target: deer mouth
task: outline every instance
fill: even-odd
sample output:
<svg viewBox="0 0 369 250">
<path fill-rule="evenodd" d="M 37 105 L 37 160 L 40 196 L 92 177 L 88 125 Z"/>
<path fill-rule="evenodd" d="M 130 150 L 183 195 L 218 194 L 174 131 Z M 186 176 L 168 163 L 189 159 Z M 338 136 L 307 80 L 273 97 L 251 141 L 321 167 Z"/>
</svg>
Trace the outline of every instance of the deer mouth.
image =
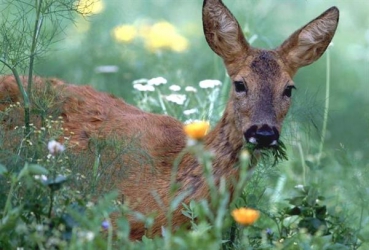
<svg viewBox="0 0 369 250">
<path fill-rule="evenodd" d="M 245 137 L 246 142 L 252 144 L 258 148 L 265 148 L 274 147 L 278 146 L 279 133 L 276 127 L 267 125 L 268 124 L 264 124 L 260 126 L 255 125 L 251 126 L 244 134 L 244 139 Z"/>
</svg>

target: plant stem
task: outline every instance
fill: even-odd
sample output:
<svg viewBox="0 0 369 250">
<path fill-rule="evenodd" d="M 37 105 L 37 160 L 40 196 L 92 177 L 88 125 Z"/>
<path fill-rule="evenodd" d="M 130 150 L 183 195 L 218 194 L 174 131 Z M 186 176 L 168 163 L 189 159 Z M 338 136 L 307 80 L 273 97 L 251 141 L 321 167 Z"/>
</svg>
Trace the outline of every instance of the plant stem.
<svg viewBox="0 0 369 250">
<path fill-rule="evenodd" d="M 327 67 L 326 74 L 326 89 L 325 100 L 324 113 L 322 131 L 321 140 L 319 148 L 318 161 L 318 165 L 319 165 L 321 160 L 323 149 L 324 142 L 326 135 L 327 125 L 329 108 L 330 90 L 330 55 L 329 46 L 326 53 L 327 54 L 326 59 L 326 69 Z"/>
<path fill-rule="evenodd" d="M 94 192 L 97 186 L 99 176 L 98 173 L 100 162 L 100 158 L 101 156 L 99 148 L 97 147 L 95 151 L 95 158 L 93 166 L 93 182 L 92 191 Z"/>
<path fill-rule="evenodd" d="M 11 185 L 10 190 L 8 194 L 4 209 L 4 213 L 3 211 L 4 216 L 10 211 L 11 207 L 11 199 L 13 195 L 15 185 L 19 182 L 20 182 L 21 178 L 28 173 L 28 163 L 25 163 L 25 165 L 22 169 L 16 177 L 16 175 L 12 175 L 11 178 Z"/>
<path fill-rule="evenodd" d="M 36 17 L 35 24 L 33 32 L 31 48 L 30 54 L 28 78 L 28 81 L 27 92 L 29 96 L 31 95 L 32 85 L 33 72 L 33 68 L 35 57 L 35 53 L 37 45 L 38 39 L 42 25 L 43 21 L 43 19 L 41 15 L 41 9 L 43 0 L 36 0 Z"/>
<path fill-rule="evenodd" d="M 15 177 L 13 176 L 12 175 L 12 180 L 11 185 L 7 198 L 3 212 L 3 217 L 5 217 L 10 210 L 11 208 L 11 198 L 13 194 L 14 187 L 17 181 Z"/>
<path fill-rule="evenodd" d="M 24 116 L 25 130 L 25 136 L 27 139 L 30 134 L 30 100 L 28 95 L 23 86 L 23 84 L 15 67 L 9 67 L 11 66 L 4 62 L 3 62 L 6 66 L 10 68 L 16 80 L 17 85 L 22 96 L 24 104 L 24 112 L 25 118 Z"/>
<path fill-rule="evenodd" d="M 248 152 L 244 151 L 245 152 L 241 152 L 240 158 L 239 173 L 239 178 L 237 183 L 235 186 L 234 191 L 232 197 L 232 199 L 237 199 L 240 195 L 244 189 L 246 185 L 248 178 L 249 180 L 249 175 L 248 168 L 250 165 L 250 155 Z"/>
<path fill-rule="evenodd" d="M 306 184 L 306 178 L 307 172 L 305 160 L 304 154 L 301 143 L 299 141 L 297 144 L 300 156 L 301 161 L 301 165 L 303 170 L 302 178 L 304 187 Z"/>
<path fill-rule="evenodd" d="M 54 190 L 51 189 L 50 192 L 51 190 L 50 197 L 50 204 L 48 213 L 48 217 L 50 220 L 53 206 Z"/>
<path fill-rule="evenodd" d="M 108 214 L 105 212 L 104 211 L 104 216 L 106 221 L 107 221 L 109 226 L 108 227 L 107 247 L 107 250 L 111 250 L 112 249 L 113 241 L 112 243 L 113 235 L 113 228 L 111 223 L 111 219 L 110 221 Z"/>
<path fill-rule="evenodd" d="M 165 104 L 162 99 L 162 95 L 160 91 L 157 91 L 158 95 L 158 99 L 162 110 L 165 115 L 168 115 L 168 112 L 166 107 Z"/>
<path fill-rule="evenodd" d="M 171 173 L 170 184 L 170 191 L 169 189 L 170 197 L 170 203 L 172 202 L 178 189 L 178 187 L 176 184 L 176 179 L 179 167 L 180 164 L 183 159 L 184 155 L 188 153 L 188 151 L 186 148 L 182 151 L 181 151 L 174 161 L 173 166 Z M 171 249 L 171 243 L 172 225 L 173 211 L 170 211 L 170 209 L 168 210 L 167 219 L 167 231 L 165 237 L 165 245 L 164 249 Z"/>
</svg>

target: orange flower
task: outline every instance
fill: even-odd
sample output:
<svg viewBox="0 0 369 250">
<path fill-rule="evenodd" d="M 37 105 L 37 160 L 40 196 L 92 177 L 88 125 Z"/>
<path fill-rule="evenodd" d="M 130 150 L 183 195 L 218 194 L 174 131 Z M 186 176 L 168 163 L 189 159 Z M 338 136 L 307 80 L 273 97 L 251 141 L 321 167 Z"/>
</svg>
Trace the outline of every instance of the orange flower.
<svg viewBox="0 0 369 250">
<path fill-rule="evenodd" d="M 248 226 L 253 224 L 256 222 L 260 215 L 260 212 L 256 210 L 249 208 L 241 208 L 237 209 L 234 209 L 231 214 L 235 221 L 240 224 Z"/>
<path fill-rule="evenodd" d="M 193 122 L 184 126 L 184 130 L 187 136 L 192 139 L 196 140 L 200 140 L 204 138 L 204 137 L 207 133 L 210 127 L 210 126 L 209 122 L 205 121 L 195 121 L 197 122 Z"/>
</svg>

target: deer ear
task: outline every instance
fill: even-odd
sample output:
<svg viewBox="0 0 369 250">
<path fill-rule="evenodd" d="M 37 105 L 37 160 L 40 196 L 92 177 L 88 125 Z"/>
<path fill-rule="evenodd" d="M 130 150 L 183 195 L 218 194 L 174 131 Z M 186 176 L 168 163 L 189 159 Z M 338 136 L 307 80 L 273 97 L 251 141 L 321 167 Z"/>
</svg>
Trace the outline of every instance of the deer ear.
<svg viewBox="0 0 369 250">
<path fill-rule="evenodd" d="M 203 9 L 203 26 L 206 39 L 209 45 L 213 51 L 221 57 L 222 57 L 225 62 L 232 62 L 236 58 L 238 58 L 246 53 L 249 46 L 244 36 L 239 24 L 230 11 L 226 7 L 221 0 L 204 0 Z"/>
<path fill-rule="evenodd" d="M 277 50 L 286 60 L 293 72 L 294 72 L 299 68 L 310 64 L 320 58 L 330 43 L 335 33 L 338 24 L 339 16 L 339 11 L 337 7 L 332 7 L 318 17 L 291 35 Z"/>
</svg>

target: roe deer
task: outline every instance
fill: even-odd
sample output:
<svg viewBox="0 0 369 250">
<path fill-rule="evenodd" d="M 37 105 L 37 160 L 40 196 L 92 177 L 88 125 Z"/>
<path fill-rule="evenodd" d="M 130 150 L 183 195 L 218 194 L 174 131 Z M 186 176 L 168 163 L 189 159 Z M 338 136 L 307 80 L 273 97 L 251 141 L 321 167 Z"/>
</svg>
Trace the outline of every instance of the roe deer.
<svg viewBox="0 0 369 250">
<path fill-rule="evenodd" d="M 221 177 L 229 180 L 238 176 L 237 164 L 240 151 L 245 143 L 255 144 L 259 149 L 277 146 L 282 124 L 291 103 L 291 93 L 294 88 L 292 78 L 299 68 L 313 63 L 323 54 L 333 37 L 338 24 L 339 10 L 334 6 L 295 32 L 280 46 L 273 50 L 258 49 L 250 46 L 245 38 L 238 22 L 221 0 L 203 0 L 203 26 L 206 39 L 212 50 L 222 58 L 232 83 L 229 100 L 222 117 L 214 128 L 203 140 L 205 149 L 214 153 L 213 170 L 214 179 L 219 182 Z M 169 191 L 173 162 L 186 145 L 186 138 L 182 123 L 175 119 L 164 115 L 148 113 L 126 103 L 122 100 L 107 94 L 99 92 L 90 87 L 65 84 L 55 79 L 34 78 L 35 86 L 42 86 L 49 80 L 59 92 L 61 103 L 61 115 L 64 120 L 64 127 L 73 132 L 71 143 L 75 150 L 85 150 L 90 137 L 97 135 L 107 137 L 114 135 L 125 137 L 131 137 L 138 135 L 139 144 L 150 156 L 153 162 L 144 166 L 131 166 L 126 173 L 127 178 L 112 177 L 112 181 L 124 197 L 124 201 L 134 210 L 146 214 L 157 211 L 157 215 L 152 230 L 153 234 L 160 234 L 162 226 L 166 223 L 166 213 L 158 203 L 159 199 L 166 208 L 170 204 Z M 178 166 L 176 181 L 181 186 L 180 191 L 190 190 L 190 195 L 183 201 L 187 203 L 193 199 L 209 198 L 209 193 L 202 172 L 202 167 L 192 155 L 186 153 Z M 0 100 L 9 99 L 13 102 L 22 100 L 13 76 L 5 76 L 0 79 Z M 131 239 L 140 239 L 145 232 L 144 224 L 130 217 Z M 185 223 L 186 219 L 178 208 L 173 215 L 173 228 L 177 227 Z M 233 190 L 230 180 L 228 189 Z M 121 168 L 118 163 L 115 168 Z"/>
</svg>

